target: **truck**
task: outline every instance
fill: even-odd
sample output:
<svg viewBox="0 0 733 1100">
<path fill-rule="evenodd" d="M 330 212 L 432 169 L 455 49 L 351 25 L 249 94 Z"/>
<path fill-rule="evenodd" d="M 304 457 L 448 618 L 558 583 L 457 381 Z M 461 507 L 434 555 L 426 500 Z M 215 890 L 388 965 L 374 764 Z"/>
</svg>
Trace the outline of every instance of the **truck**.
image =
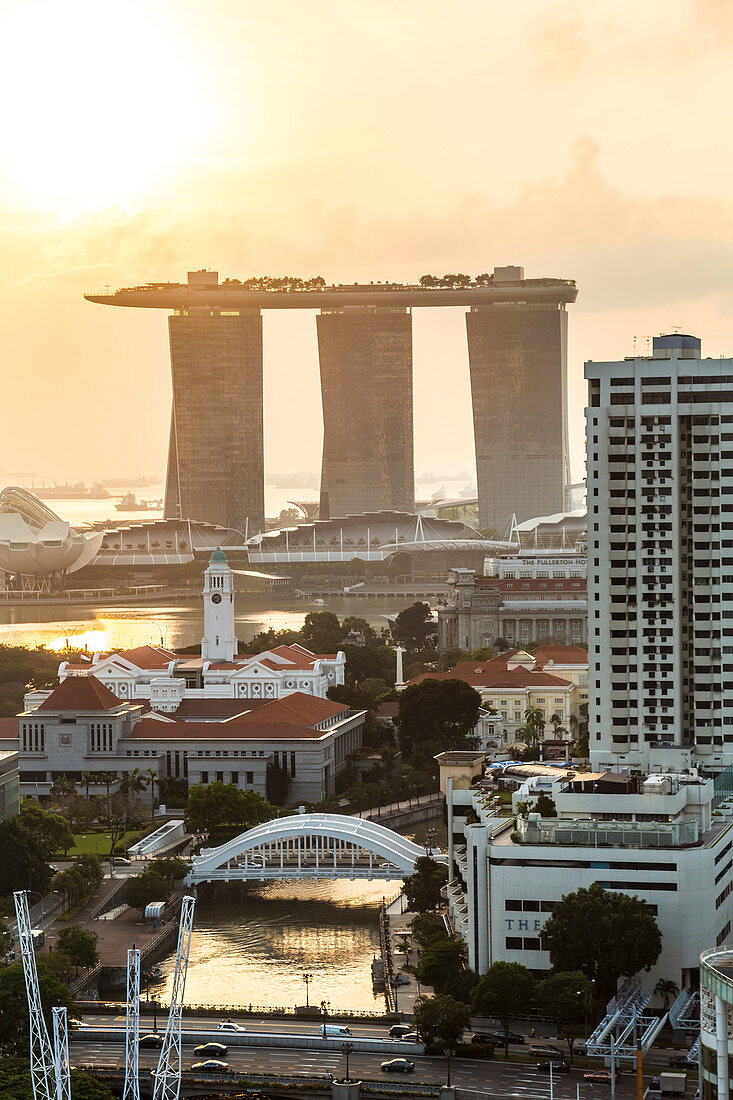
<svg viewBox="0 0 733 1100">
<path fill-rule="evenodd" d="M 686 1091 L 686 1074 L 682 1072 L 662 1072 L 660 1075 L 660 1089 L 663 1096 L 685 1095 Z"/>
</svg>

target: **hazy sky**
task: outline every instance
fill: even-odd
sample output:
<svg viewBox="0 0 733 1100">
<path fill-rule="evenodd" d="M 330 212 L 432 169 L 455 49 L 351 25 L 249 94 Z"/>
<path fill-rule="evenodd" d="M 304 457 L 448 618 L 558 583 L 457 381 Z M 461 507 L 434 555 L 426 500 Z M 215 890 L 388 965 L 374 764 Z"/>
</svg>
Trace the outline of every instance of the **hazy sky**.
<svg viewBox="0 0 733 1100">
<path fill-rule="evenodd" d="M 225 275 L 320 274 L 336 281 L 411 280 L 426 272 L 481 272 L 502 264 L 523 264 L 528 276 L 575 277 L 580 295 L 570 310 L 571 421 L 574 471 L 582 469 L 583 360 L 621 357 L 672 325 L 702 336 L 704 355 L 733 355 L 733 247 L 730 58 L 733 45 L 733 3 L 721 0 L 366 0 L 0 0 L 0 323 L 3 369 L 0 469 L 63 477 L 164 471 L 170 392 L 165 312 L 108 309 L 83 302 L 83 291 L 185 277 L 186 269 L 207 266 Z M 474 468 L 463 310 L 420 310 L 414 319 L 416 470 Z M 270 471 L 320 467 L 321 424 L 314 314 L 265 313 L 266 459 Z"/>
</svg>

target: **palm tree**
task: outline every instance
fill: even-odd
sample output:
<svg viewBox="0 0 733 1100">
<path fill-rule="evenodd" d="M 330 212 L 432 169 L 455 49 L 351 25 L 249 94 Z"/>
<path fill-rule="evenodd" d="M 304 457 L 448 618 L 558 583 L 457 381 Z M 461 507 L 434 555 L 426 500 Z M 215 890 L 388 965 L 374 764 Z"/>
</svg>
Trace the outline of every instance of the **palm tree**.
<svg viewBox="0 0 733 1100">
<path fill-rule="evenodd" d="M 130 772 L 126 773 L 120 783 L 119 788 L 120 792 L 126 794 L 128 803 L 131 801 L 133 795 L 139 794 L 147 788 L 148 784 L 148 780 L 141 770 L 136 767 Z"/>
<path fill-rule="evenodd" d="M 97 783 L 97 778 L 96 774 L 90 771 L 83 771 L 81 774 L 81 781 L 85 789 L 85 797 L 87 802 L 89 802 L 90 795 L 89 793 L 91 785 Z"/>
<path fill-rule="evenodd" d="M 544 714 L 542 710 L 536 706 L 529 704 L 525 711 L 525 728 L 530 734 L 533 740 L 538 740 L 541 734 L 544 730 L 545 722 Z"/>
<path fill-rule="evenodd" d="M 679 988 L 675 980 L 660 978 L 654 988 L 654 994 L 663 998 L 663 1012 L 667 1012 L 669 1007 L 670 999 L 677 996 L 679 992 Z"/>
<path fill-rule="evenodd" d="M 150 767 L 145 773 L 146 778 L 151 791 L 151 821 L 154 821 L 155 815 L 155 786 L 159 779 L 158 771 Z"/>
</svg>

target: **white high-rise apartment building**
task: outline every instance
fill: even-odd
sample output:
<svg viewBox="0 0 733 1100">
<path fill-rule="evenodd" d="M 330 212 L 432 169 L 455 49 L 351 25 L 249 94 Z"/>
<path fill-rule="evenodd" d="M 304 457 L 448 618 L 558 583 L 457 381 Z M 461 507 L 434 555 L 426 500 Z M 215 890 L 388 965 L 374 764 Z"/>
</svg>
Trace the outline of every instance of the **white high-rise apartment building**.
<svg viewBox="0 0 733 1100">
<path fill-rule="evenodd" d="M 733 690 L 725 687 L 733 671 L 733 359 L 702 359 L 699 339 L 675 333 L 653 339 L 653 357 L 585 364 L 590 393 L 587 414 L 588 497 L 589 701 L 592 764 L 599 770 L 681 771 L 698 764 L 714 774 L 733 762 Z"/>
</svg>

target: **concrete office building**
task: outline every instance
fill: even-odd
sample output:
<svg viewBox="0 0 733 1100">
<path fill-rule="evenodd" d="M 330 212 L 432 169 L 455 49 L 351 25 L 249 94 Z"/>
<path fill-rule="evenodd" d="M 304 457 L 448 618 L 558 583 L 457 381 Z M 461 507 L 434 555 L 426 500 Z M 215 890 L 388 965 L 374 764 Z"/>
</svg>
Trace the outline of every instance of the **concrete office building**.
<svg viewBox="0 0 733 1100">
<path fill-rule="evenodd" d="M 514 289 L 513 299 L 472 305 L 466 317 L 474 426 L 479 504 L 479 525 L 482 530 L 505 523 L 515 513 L 519 522 L 543 514 L 561 512 L 566 508 L 566 488 L 569 484 L 567 404 L 567 322 L 566 303 L 575 301 L 576 287 L 559 280 L 543 280 L 543 295 L 526 294 L 523 267 L 494 268 L 494 285 Z"/>
<path fill-rule="evenodd" d="M 262 527 L 264 519 L 262 330 L 261 311 L 254 309 L 223 310 L 203 305 L 180 308 L 169 319 L 169 331 L 173 394 L 164 517 L 203 520 L 232 529 L 255 531 Z M 216 273 L 189 273 L 189 282 L 200 287 L 200 280 Z"/>
<path fill-rule="evenodd" d="M 317 327 L 324 426 L 320 503 L 320 519 L 385 509 L 413 512 L 414 506 L 412 347 L 412 317 L 409 308 L 348 307 L 343 309 L 322 311 L 317 317 Z"/>
<path fill-rule="evenodd" d="M 95 303 L 125 307 L 174 310 L 170 326 L 174 399 L 165 515 L 241 527 L 249 520 L 250 531 L 261 524 L 263 474 L 261 309 L 308 309 L 320 312 L 317 323 L 323 392 L 324 438 L 321 518 L 385 508 L 412 512 L 414 506 L 411 312 L 420 307 L 466 306 L 478 467 L 479 508 L 482 528 L 509 520 L 515 511 L 519 519 L 562 510 L 567 473 L 566 412 L 566 303 L 576 301 L 577 289 L 573 280 L 525 279 L 522 268 L 512 266 L 472 279 L 424 276 L 419 285 L 389 283 L 326 285 L 324 279 L 260 279 L 219 281 L 217 272 L 189 272 L 187 283 L 153 283 L 85 297 Z M 530 482 L 525 475 L 527 458 L 533 464 Z"/>
<path fill-rule="evenodd" d="M 564 895 L 597 882 L 605 888 L 643 898 L 655 916 L 662 935 L 662 952 L 650 974 L 642 977 L 650 989 L 659 977 L 670 978 L 680 986 L 696 987 L 700 953 L 712 943 L 723 944 L 729 935 L 733 917 L 730 782 L 702 778 L 698 773 L 634 776 L 527 765 L 496 765 L 491 774 L 516 774 L 516 782 L 526 781 L 532 772 L 551 779 L 557 818 L 542 818 L 535 812 L 515 820 L 499 816 L 491 777 L 482 778 L 485 753 L 446 752 L 438 756 L 442 790 L 446 794 L 449 847 L 448 904 L 453 928 L 467 942 L 469 967 L 482 974 L 496 961 L 519 962 L 540 976 L 552 969 L 549 954 L 542 946 L 540 934 L 554 906 Z"/>
<path fill-rule="evenodd" d="M 727 685 L 733 666 L 733 359 L 700 359 L 700 340 L 677 334 L 654 339 L 652 357 L 585 365 L 590 388 L 587 415 L 590 699 L 591 758 L 596 769 L 682 770 L 698 762 L 709 775 L 733 763 L 733 695 Z"/>
</svg>

